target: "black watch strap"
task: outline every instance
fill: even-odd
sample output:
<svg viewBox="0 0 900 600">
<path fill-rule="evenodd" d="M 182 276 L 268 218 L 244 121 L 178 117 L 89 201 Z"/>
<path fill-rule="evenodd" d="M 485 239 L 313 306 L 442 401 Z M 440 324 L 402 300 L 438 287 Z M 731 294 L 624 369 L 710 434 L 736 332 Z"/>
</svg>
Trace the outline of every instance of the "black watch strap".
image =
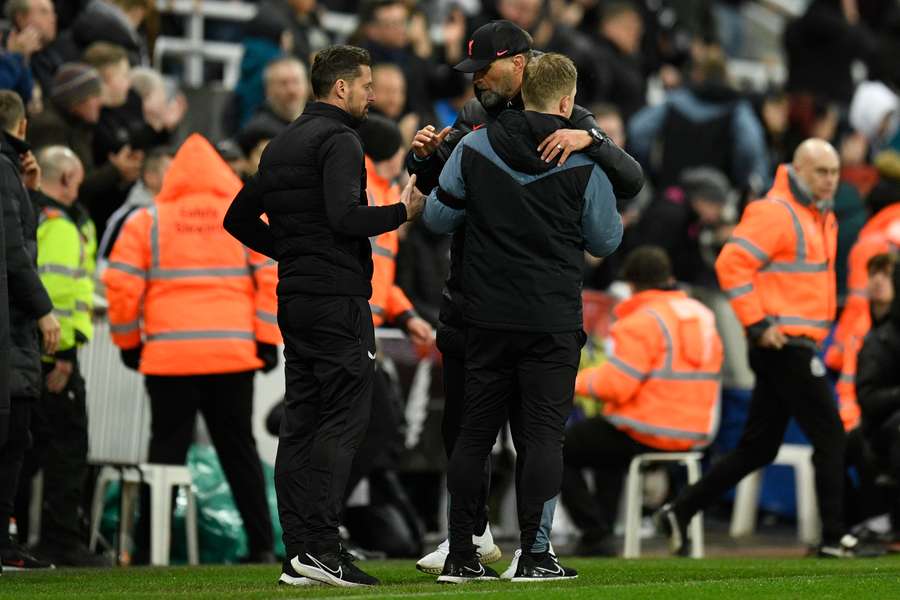
<svg viewBox="0 0 900 600">
<path fill-rule="evenodd" d="M 595 144 L 601 144 L 606 141 L 606 137 L 604 133 L 598 128 L 594 127 L 589 129 L 588 132 L 593 139 Z"/>
</svg>

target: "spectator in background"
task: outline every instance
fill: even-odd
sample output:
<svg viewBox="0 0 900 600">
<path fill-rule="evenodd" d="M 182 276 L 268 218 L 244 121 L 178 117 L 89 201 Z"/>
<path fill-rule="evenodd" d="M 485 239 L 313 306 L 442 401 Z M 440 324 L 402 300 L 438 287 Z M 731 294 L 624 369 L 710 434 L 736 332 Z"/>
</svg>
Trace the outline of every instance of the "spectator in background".
<svg viewBox="0 0 900 600">
<path fill-rule="evenodd" d="M 462 37 L 465 33 L 464 25 L 445 28 L 445 45 L 434 52 L 428 43 L 427 29 L 417 37 L 410 38 L 411 21 L 409 8 L 403 0 L 365 0 L 360 6 L 358 39 L 361 46 L 370 52 L 373 64 L 394 63 L 404 71 L 407 88 L 407 110 L 412 110 L 424 118 L 432 114 L 432 104 L 435 99 L 454 97 L 462 94 L 467 84 L 465 77 L 450 67 L 462 58 Z M 422 49 L 422 41 L 427 47 Z"/>
<path fill-rule="evenodd" d="M 742 191 L 757 190 L 771 179 L 763 130 L 749 103 L 730 87 L 725 61 L 720 52 L 713 49 L 701 56 L 691 70 L 691 83 L 687 86 L 670 92 L 663 104 L 642 109 L 628 123 L 629 148 L 659 188 L 678 184 L 684 169 L 700 166 L 714 167 L 726 174 L 732 185 Z"/>
<path fill-rule="evenodd" d="M 641 13 L 629 2 L 618 1 L 605 4 L 602 13 L 595 53 L 597 80 L 594 87 L 594 100 L 608 102 L 617 106 L 626 120 L 646 105 L 646 93 L 645 76 L 642 69 L 640 52 L 643 33 L 643 22 Z"/>
<path fill-rule="evenodd" d="M 282 124 L 261 121 L 241 130 L 237 135 L 235 139 L 246 159 L 244 167 L 246 176 L 251 176 L 257 172 L 262 154 L 269 142 L 282 132 L 285 128 Z"/>
<path fill-rule="evenodd" d="M 245 124 L 244 128 L 262 127 L 284 129 L 302 113 L 309 97 L 310 87 L 306 69 L 303 63 L 293 56 L 288 56 L 275 59 L 266 66 L 263 75 L 265 90 L 265 101 Z"/>
<path fill-rule="evenodd" d="M 231 132 L 243 127 L 265 100 L 266 92 L 264 78 L 268 65 L 285 54 L 290 48 L 290 36 L 286 32 L 284 23 L 275 16 L 262 12 L 246 24 L 243 42 L 243 54 L 240 67 L 240 77 L 234 91 L 235 105 L 229 110 L 236 111 L 236 115 L 226 114 L 226 122 L 226 129 Z"/>
<path fill-rule="evenodd" d="M 8 282 L 9 343 L 1 352 L 9 357 L 9 432 L 5 445 L 0 445 L 0 523 L 7 524 L 12 515 L 14 500 L 25 453 L 29 446 L 32 403 L 41 397 L 42 387 L 41 350 L 51 355 L 58 349 L 60 335 L 60 324 L 53 312 L 54 305 L 38 274 L 37 263 L 37 216 L 28 192 L 41 186 L 41 170 L 24 139 L 26 127 L 25 109 L 21 98 L 14 91 L 1 90 L 0 97 L 0 202 L 2 206 L 6 263 L 2 278 Z M 19 547 L 13 546 L 4 529 L 0 533 L 0 562 L 10 568 L 20 561 L 25 568 L 49 568 L 50 564 L 39 560 Z"/>
<path fill-rule="evenodd" d="M 34 444 L 31 459 L 32 469 L 43 469 L 43 493 L 40 538 L 36 552 L 59 565 L 86 567 L 110 566 L 108 558 L 90 553 L 84 543 L 80 511 L 88 470 L 88 420 L 85 382 L 80 372 L 77 349 L 93 337 L 92 316 L 96 246 L 95 228 L 86 210 L 77 201 L 84 172 L 79 159 L 69 148 L 51 145 L 39 151 L 38 159 L 42 172 L 42 190 L 36 198 L 42 212 L 38 231 L 38 263 L 42 280 L 60 317 L 62 332 L 59 348 L 56 353 L 44 358 L 43 367 L 45 386 L 40 401 L 35 407 L 32 429 Z"/>
<path fill-rule="evenodd" d="M 900 266 L 894 264 L 892 278 L 894 294 L 889 312 L 881 322 L 873 322 L 873 329 L 865 338 L 858 356 L 858 366 L 855 383 L 858 403 L 861 410 L 861 424 L 862 434 L 875 457 L 879 470 L 891 476 L 896 480 L 900 479 L 900 370 L 897 358 L 900 354 L 900 294 L 896 293 L 900 288 Z M 900 505 L 896 492 L 890 495 L 890 512 L 894 546 L 898 540 L 897 534 L 900 530 Z"/>
<path fill-rule="evenodd" d="M 33 80 L 29 65 L 30 58 L 40 47 L 39 33 L 33 28 L 28 28 L 22 32 L 12 31 L 6 39 L 5 48 L 0 48 L 0 89 L 7 89 L 15 91 L 26 103 L 30 102 L 33 85 Z"/>
<path fill-rule="evenodd" d="M 625 124 L 622 113 L 615 105 L 608 103 L 600 103 L 593 106 L 592 110 L 598 125 L 617 146 L 622 147 L 626 147 L 626 133 Z"/>
<path fill-rule="evenodd" d="M 383 63 L 373 66 L 373 80 L 375 99 L 371 108 L 372 114 L 380 114 L 398 123 L 406 146 L 410 144 L 419 126 L 420 118 L 416 113 L 407 110 L 407 88 L 405 76 L 401 68 L 393 63 Z"/>
<path fill-rule="evenodd" d="M 151 406 L 151 436 L 148 461 L 160 464 L 184 464 L 193 436 L 197 412 L 203 415 L 247 532 L 250 562 L 273 562 L 273 536 L 262 470 L 251 427 L 254 372 L 273 369 L 278 363 L 276 346 L 281 340 L 275 317 L 275 266 L 264 257 L 248 250 L 226 233 L 221 225 L 230 200 L 238 193 L 242 184 L 208 142 L 196 133 L 187 139 L 176 154 L 155 203 L 155 210 L 141 209 L 123 225 L 102 278 L 106 286 L 113 342 L 120 348 L 124 365 L 144 373 Z M 148 277 L 148 271 L 169 275 Z"/>
<path fill-rule="evenodd" d="M 789 93 L 818 97 L 846 108 L 851 100 L 854 88 L 852 65 L 857 60 L 867 61 L 871 59 L 876 38 L 860 20 L 856 0 L 813 0 L 803 15 L 788 24 L 782 37 L 787 57 L 788 78 L 786 88 Z"/>
<path fill-rule="evenodd" d="M 900 152 L 900 98 L 897 93 L 882 82 L 868 81 L 862 83 L 856 88 L 850 108 L 849 117 L 850 123 L 854 129 L 865 137 L 871 149 L 873 155 L 883 149 L 892 149 Z"/>
<path fill-rule="evenodd" d="M 263 0 L 259 9 L 259 14 L 275 20 L 283 24 L 291 36 L 292 41 L 291 54 L 301 60 L 307 68 L 311 64 L 314 54 L 332 43 L 331 34 L 321 26 L 316 0 Z"/>
<path fill-rule="evenodd" d="M 79 194 L 79 201 L 88 209 L 99 231 L 104 227 L 106 219 L 118 206 L 124 198 L 124 194 L 139 176 L 143 154 L 124 144 L 117 152 L 109 154 L 105 163 L 100 167 L 95 160 L 93 150 L 96 126 L 99 121 L 102 108 L 101 80 L 96 70 L 82 63 L 70 63 L 62 66 L 55 76 L 49 104 L 42 113 L 33 119 L 29 128 L 29 141 L 36 148 L 52 145 L 60 145 L 70 148 L 78 157 L 85 171 L 85 176 Z"/>
<path fill-rule="evenodd" d="M 569 57 L 575 64 L 578 71 L 577 102 L 583 106 L 587 106 L 592 102 L 602 99 L 597 92 L 597 85 L 600 80 L 598 75 L 594 44 L 588 37 L 565 25 L 558 23 L 552 18 L 546 0 L 498 0 L 497 8 L 500 18 L 509 20 L 530 33 L 533 38 L 533 49 L 546 52 L 556 52 Z"/>
<path fill-rule="evenodd" d="M 561 497 L 563 504 L 583 534 L 574 553 L 585 556 L 615 556 L 617 552 L 613 533 L 623 478 L 632 458 L 641 452 L 688 451 L 704 447 L 711 442 L 718 425 L 720 379 L 723 351 L 713 312 L 674 287 L 671 265 L 665 251 L 657 246 L 643 246 L 632 251 L 625 260 L 622 277 L 634 294 L 615 308 L 616 321 L 610 332 L 613 353 L 603 365 L 582 370 L 576 379 L 575 392 L 603 403 L 603 415 L 576 423 L 567 430 L 564 445 L 564 471 Z M 585 468 L 593 470 L 596 489 L 593 494 L 587 489 L 582 472 Z"/>
<path fill-rule="evenodd" d="M 788 160 L 790 150 L 788 137 L 789 117 L 789 99 L 786 93 L 778 89 L 771 89 L 763 94 L 755 105 L 757 117 L 764 130 L 768 156 L 768 171 L 773 174 L 778 165 Z"/>
<path fill-rule="evenodd" d="M 146 67 L 131 68 L 131 89 L 137 93 L 141 98 L 144 121 L 161 136 L 171 137 L 182 122 L 187 112 L 188 104 L 184 94 L 177 92 L 170 96 L 164 78 L 156 71 Z M 159 137 L 160 142 L 165 138 Z"/>
<path fill-rule="evenodd" d="M 164 148 L 156 148 L 148 152 L 143 161 L 140 178 L 131 189 L 123 205 L 118 208 L 109 218 L 105 226 L 104 234 L 100 242 L 98 250 L 98 257 L 102 260 L 107 259 L 113 247 L 121 229 L 128 217 L 137 209 L 151 206 L 155 198 L 162 188 L 163 180 L 171 162 L 171 152 Z"/>
<path fill-rule="evenodd" d="M 58 68 L 64 61 L 61 45 L 57 40 L 57 27 L 56 12 L 52 0 L 9 0 L 5 7 L 5 13 L 13 28 L 10 36 L 34 35 L 37 39 L 36 50 L 30 57 L 29 66 L 34 79 L 45 89 L 49 89 L 53 75 Z M 17 45 L 21 44 L 23 40 L 18 40 Z"/>
<path fill-rule="evenodd" d="M 70 31 L 72 41 L 79 55 L 91 44 L 98 41 L 108 42 L 123 47 L 127 52 L 129 61 L 132 66 L 149 65 L 149 58 L 146 41 L 139 31 L 150 9 L 150 0 L 92 0 L 76 19 Z M 75 60 L 75 56 L 67 56 L 67 60 Z"/>
<path fill-rule="evenodd" d="M 233 139 L 225 139 L 216 144 L 216 149 L 236 175 L 243 181 L 247 178 L 247 172 L 246 158 L 240 146 Z"/>
</svg>

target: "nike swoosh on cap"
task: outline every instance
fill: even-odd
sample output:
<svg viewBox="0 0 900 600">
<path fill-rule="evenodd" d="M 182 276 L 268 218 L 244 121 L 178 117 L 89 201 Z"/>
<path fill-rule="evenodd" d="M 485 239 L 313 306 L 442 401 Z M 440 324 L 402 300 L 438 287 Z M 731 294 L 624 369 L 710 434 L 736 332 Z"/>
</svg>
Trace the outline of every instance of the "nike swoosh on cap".
<svg viewBox="0 0 900 600">
<path fill-rule="evenodd" d="M 507 48 L 506 50 L 498 51 L 496 52 L 496 56 L 499 57 L 501 57 L 508 53 L 509 51 Z"/>
</svg>

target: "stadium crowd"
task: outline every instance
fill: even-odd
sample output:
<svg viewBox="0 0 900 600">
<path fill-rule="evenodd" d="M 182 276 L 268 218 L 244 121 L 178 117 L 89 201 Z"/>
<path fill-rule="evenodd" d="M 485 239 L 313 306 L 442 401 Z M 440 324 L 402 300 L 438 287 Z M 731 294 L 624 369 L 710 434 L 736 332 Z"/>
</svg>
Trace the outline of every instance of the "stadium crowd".
<svg viewBox="0 0 900 600">
<path fill-rule="evenodd" d="M 221 228 L 229 203 L 257 171 L 266 146 L 312 105 L 316 82 L 309 79 L 315 53 L 337 43 L 351 44 L 369 51 L 375 92 L 369 119 L 361 128 L 370 205 L 380 207 L 398 202 L 416 146 L 454 125 L 468 101 L 486 101 L 470 75 L 452 67 L 472 54 L 472 35 L 479 27 L 502 18 L 530 33 L 533 50 L 568 56 L 577 68 L 577 103 L 592 114 L 603 136 L 638 160 L 646 179 L 639 193 L 617 195 L 617 208 L 625 230 L 618 251 L 602 260 L 585 254 L 582 276 L 586 287 L 619 301 L 608 362 L 580 372 L 575 391 L 605 416 L 583 417 L 568 430 L 561 500 L 582 533 L 575 550 L 584 556 L 619 553 L 613 533 L 621 483 L 631 457 L 641 452 L 706 449 L 716 434 L 721 389 L 751 390 L 759 382 L 757 343 L 779 348 L 802 339 L 805 351 L 822 353 L 821 374 L 836 386 L 833 394 L 847 438 L 831 448 L 828 459 L 817 444 L 819 489 L 842 489 L 846 501 L 827 516 L 855 526 L 860 539 L 900 550 L 900 6 L 894 0 L 811 0 L 798 15 L 777 11 L 779 3 L 746 0 L 260 0 L 249 22 L 211 21 L 207 39 L 241 45 L 239 77 L 211 140 L 194 133 L 193 119 L 204 112 L 183 89 L 181 65 L 166 61 L 159 70 L 149 64 L 155 39 L 185 34 L 181 22 L 150 0 L 5 0 L 6 26 L 0 38 L 0 558 L 4 569 L 107 565 L 112 562 L 86 548 L 86 510 L 81 507 L 96 475 L 87 462 L 87 396 L 77 350 L 91 341 L 93 319 L 108 319 L 124 365 L 145 375 L 152 408 L 150 462 L 184 464 L 198 411 L 203 415 L 250 538 L 248 561 L 275 562 L 262 474 L 251 429 L 254 372 L 279 365 L 275 263 L 240 245 Z M 398 327 L 424 356 L 434 354 L 451 237 L 433 232 L 422 220 L 371 235 L 375 272 L 370 304 L 376 327 Z M 396 474 L 405 412 L 397 406 L 396 380 L 385 368 L 375 378 L 373 420 L 356 461 L 345 475 L 350 486 L 367 477 L 376 493 L 396 505 L 418 542 L 410 553 L 421 553 L 422 518 Z M 827 169 L 819 153 L 803 143 L 817 137 L 837 150 L 831 195 L 812 192 L 813 204 L 835 224 L 820 240 L 792 208 L 782 214 L 784 240 L 734 242 L 767 235 L 762 221 L 743 222 L 769 193 L 799 195 L 784 165 L 791 164 L 799 173 Z M 754 283 L 792 300 L 783 290 L 795 286 L 806 294 L 834 297 L 833 314 L 815 316 L 820 328 L 768 331 L 778 320 L 767 312 L 755 313 L 739 290 Z M 776 244 L 797 242 L 790 261 L 813 261 L 818 256 L 834 277 L 809 278 L 809 271 L 764 275 L 768 284 L 751 279 L 748 255 L 761 271 L 776 256 Z M 15 517 L 20 540 L 27 539 L 31 475 L 44 470 L 42 516 L 38 546 L 27 548 L 6 536 L 6 524 Z M 672 369 L 716 374 L 703 380 L 652 380 L 658 368 L 649 349 L 677 343 L 694 344 Z M 754 31 L 746 15 L 752 4 L 776 5 L 773 10 L 786 23 L 780 37 L 772 41 Z M 776 59 L 785 77 L 735 77 L 734 66 Z M 662 513 L 676 534 L 697 509 L 682 497 Z M 132 563 L 148 562 L 149 522 L 141 520 Z M 477 543 L 484 561 L 500 558 L 486 521 Z M 889 513 L 894 529 L 880 533 L 865 530 L 868 518 Z M 775 457 L 781 436 L 745 464 L 759 467 Z M 353 15 L 350 33 L 327 28 L 328 15 Z M 659 318 L 641 312 L 641 303 L 671 302 Z M 269 430 L 303 424 L 284 424 L 280 406 L 269 418 Z M 180 246 L 178 234 L 191 230 L 203 245 Z M 510 102 L 519 92 L 505 79 L 496 84 Z M 581 473 L 593 469 L 596 493 L 590 491 Z M 670 405 L 702 400 L 689 411 L 669 410 Z M 219 75 L 213 67 L 203 71 L 210 79 Z"/>
</svg>

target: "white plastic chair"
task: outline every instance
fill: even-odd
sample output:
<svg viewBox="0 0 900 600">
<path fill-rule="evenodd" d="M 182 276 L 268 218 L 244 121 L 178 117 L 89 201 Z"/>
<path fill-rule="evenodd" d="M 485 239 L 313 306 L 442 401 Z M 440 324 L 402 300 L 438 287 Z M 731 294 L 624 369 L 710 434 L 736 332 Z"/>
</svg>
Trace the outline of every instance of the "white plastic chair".
<svg viewBox="0 0 900 600">
<path fill-rule="evenodd" d="M 190 565 L 199 565 L 197 511 L 190 473 L 186 466 L 147 464 L 118 468 L 104 465 L 97 480 L 93 498 L 91 531 L 89 548 L 93 551 L 99 538 L 100 523 L 102 516 L 105 492 L 108 485 L 115 481 L 122 481 L 120 516 L 120 533 L 119 548 L 120 556 L 127 552 L 130 544 L 133 509 L 141 482 L 150 486 L 151 564 L 155 566 L 169 565 L 171 536 L 172 488 L 183 488 L 187 497 L 186 530 L 188 561 Z"/>
<path fill-rule="evenodd" d="M 687 469 L 688 483 L 693 484 L 700 479 L 702 452 L 673 452 L 671 453 L 646 453 L 635 456 L 631 461 L 626 479 L 626 496 L 625 535 L 624 558 L 640 558 L 640 534 L 643 498 L 643 476 L 642 469 L 647 465 L 669 462 L 681 464 Z M 689 535 L 691 539 L 691 558 L 703 558 L 704 547 L 702 517 L 702 513 L 697 513 L 689 525 Z"/>
<path fill-rule="evenodd" d="M 798 529 L 798 537 L 804 544 L 815 544 L 819 540 L 821 531 L 815 486 L 815 476 L 812 461 L 812 448 L 804 445 L 785 444 L 780 447 L 777 457 L 772 464 L 793 467 L 795 474 L 795 480 Z M 752 534 L 755 530 L 761 482 L 762 471 L 758 470 L 744 478 L 737 486 L 729 533 L 733 538 Z"/>
</svg>

